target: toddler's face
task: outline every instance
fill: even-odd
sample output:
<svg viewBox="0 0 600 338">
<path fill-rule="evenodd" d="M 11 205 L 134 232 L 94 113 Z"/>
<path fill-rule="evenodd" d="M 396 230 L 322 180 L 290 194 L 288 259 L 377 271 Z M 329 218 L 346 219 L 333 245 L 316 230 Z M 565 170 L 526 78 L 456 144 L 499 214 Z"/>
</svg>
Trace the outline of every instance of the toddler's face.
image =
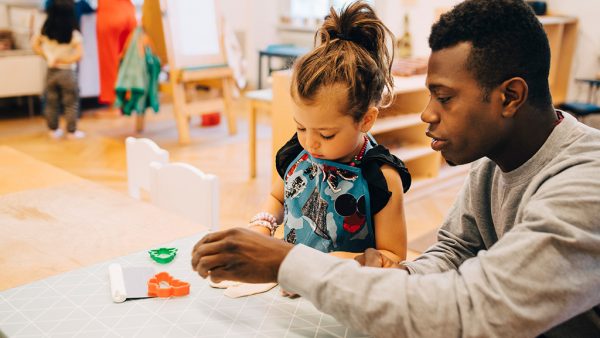
<svg viewBox="0 0 600 338">
<path fill-rule="evenodd" d="M 363 143 L 363 121 L 355 122 L 353 118 L 342 111 L 347 105 L 347 91 L 342 85 L 334 84 L 334 85 L 322 87 L 318 92 L 313 102 L 304 102 L 296 100 L 293 111 L 293 115 L 297 128 L 299 142 L 313 157 L 342 162 L 350 162 L 359 151 Z"/>
</svg>

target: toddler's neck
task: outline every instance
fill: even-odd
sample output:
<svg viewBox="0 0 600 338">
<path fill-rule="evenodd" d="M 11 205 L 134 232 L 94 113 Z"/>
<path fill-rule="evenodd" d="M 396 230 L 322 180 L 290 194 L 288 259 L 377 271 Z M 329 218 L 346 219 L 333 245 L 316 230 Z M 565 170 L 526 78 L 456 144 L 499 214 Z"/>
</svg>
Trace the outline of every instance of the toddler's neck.
<svg viewBox="0 0 600 338">
<path fill-rule="evenodd" d="M 365 135 L 363 135 L 363 143 L 361 148 L 358 154 L 356 154 L 353 158 L 348 164 L 349 165 L 354 167 L 359 165 L 361 162 L 364 155 L 365 154 L 368 142 L 368 137 Z"/>
</svg>

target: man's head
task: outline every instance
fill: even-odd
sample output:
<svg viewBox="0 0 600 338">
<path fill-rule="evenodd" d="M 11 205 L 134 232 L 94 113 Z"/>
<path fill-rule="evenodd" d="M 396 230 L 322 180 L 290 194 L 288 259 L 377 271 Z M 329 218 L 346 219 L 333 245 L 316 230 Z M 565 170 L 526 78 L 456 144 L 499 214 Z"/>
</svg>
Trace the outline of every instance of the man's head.
<svg viewBox="0 0 600 338">
<path fill-rule="evenodd" d="M 461 42 L 470 42 L 472 47 L 466 66 L 487 94 L 494 88 L 509 78 L 520 77 L 526 81 L 529 89 L 528 102 L 533 105 L 546 105 L 551 104 L 548 82 L 550 63 L 550 49 L 547 37 L 541 24 L 529 6 L 523 0 L 468 0 L 458 5 L 451 11 L 441 16 L 440 20 L 433 25 L 429 41 L 430 48 L 434 52 L 456 45 Z"/>
<path fill-rule="evenodd" d="M 432 53 L 429 63 L 427 82 L 432 97 L 421 118 L 430 125 L 429 134 L 434 140 L 431 147 L 440 151 L 450 163 L 464 164 L 485 156 L 493 158 L 506 151 L 506 145 L 515 127 L 515 116 L 524 106 L 532 110 L 545 110 L 552 105 L 548 82 L 550 51 L 548 41 L 542 26 L 530 8 L 522 0 L 467 0 L 442 16 L 433 26 L 429 41 Z"/>
</svg>

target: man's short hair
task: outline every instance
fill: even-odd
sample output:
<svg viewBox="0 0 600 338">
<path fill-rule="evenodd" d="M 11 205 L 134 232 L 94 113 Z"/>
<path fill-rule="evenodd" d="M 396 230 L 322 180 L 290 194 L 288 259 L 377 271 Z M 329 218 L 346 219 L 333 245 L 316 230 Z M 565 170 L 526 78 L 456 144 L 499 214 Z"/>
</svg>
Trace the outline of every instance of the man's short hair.
<svg viewBox="0 0 600 338">
<path fill-rule="evenodd" d="M 504 81 L 514 77 L 521 77 L 527 82 L 529 90 L 528 101 L 533 106 L 543 107 L 552 103 L 548 82 L 550 63 L 550 47 L 543 27 L 530 7 L 523 0 L 468 0 L 459 4 L 449 12 L 442 15 L 439 21 L 433 25 L 429 40 L 429 44 L 433 52 L 449 47 L 452 47 L 461 42 L 471 42 L 472 49 L 467 61 L 467 68 L 474 76 L 484 91 L 484 100 L 489 100 L 489 92 Z"/>
</svg>

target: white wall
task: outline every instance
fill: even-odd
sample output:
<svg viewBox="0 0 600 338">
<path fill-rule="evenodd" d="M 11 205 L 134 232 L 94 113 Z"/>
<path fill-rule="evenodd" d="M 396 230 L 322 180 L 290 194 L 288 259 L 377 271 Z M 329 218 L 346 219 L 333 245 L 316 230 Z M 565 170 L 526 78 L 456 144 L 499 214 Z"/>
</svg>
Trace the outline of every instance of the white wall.
<svg viewBox="0 0 600 338">
<path fill-rule="evenodd" d="M 8 6 L 2 3 L 0 3 L 0 29 L 5 29 L 9 28 L 8 15 Z"/>
<path fill-rule="evenodd" d="M 431 53 L 428 44 L 428 40 L 432 25 L 437 19 L 436 11 L 440 9 L 450 9 L 455 5 L 462 1 L 458 0 L 376 0 L 376 9 L 377 13 L 383 21 L 397 37 L 401 36 L 404 32 L 403 22 L 404 14 L 408 11 L 410 22 L 409 20 L 410 32 L 412 37 L 413 53 L 414 56 L 427 56 Z"/>
<path fill-rule="evenodd" d="M 574 83 L 573 79 L 581 77 L 594 78 L 600 71 L 600 1 L 594 0 L 549 0 L 547 2 L 549 11 L 554 14 L 561 14 L 578 17 L 579 19 L 579 27 L 577 44 L 573 60 L 573 65 L 571 71 L 571 80 L 569 85 L 568 100 L 581 99 L 585 99 L 585 92 L 584 88 L 578 88 Z"/>
<path fill-rule="evenodd" d="M 276 28 L 279 18 L 278 0 L 261 0 L 257 1 L 249 0 L 220 0 L 219 2 L 223 14 L 228 23 L 233 29 L 237 35 L 242 37 L 242 42 L 247 65 L 247 77 L 250 83 L 250 86 L 255 87 L 257 82 L 258 62 L 258 51 L 268 45 L 279 41 Z"/>
</svg>

